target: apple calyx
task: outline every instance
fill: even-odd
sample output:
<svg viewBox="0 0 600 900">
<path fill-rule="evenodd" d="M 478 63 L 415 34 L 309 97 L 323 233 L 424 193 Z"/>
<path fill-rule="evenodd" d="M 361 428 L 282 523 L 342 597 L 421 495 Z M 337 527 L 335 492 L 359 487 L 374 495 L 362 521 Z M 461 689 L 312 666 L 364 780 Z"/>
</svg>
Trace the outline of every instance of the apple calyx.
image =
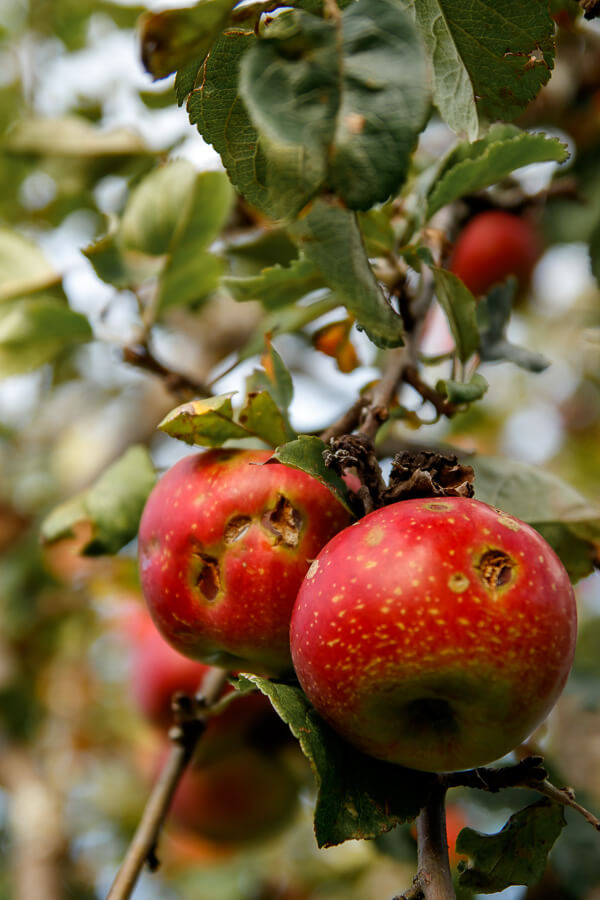
<svg viewBox="0 0 600 900">
<path fill-rule="evenodd" d="M 452 496 L 472 498 L 474 494 L 474 472 L 471 466 L 461 464 L 456 455 L 429 450 L 402 451 L 394 457 L 388 483 L 384 480 L 371 439 L 361 433 L 331 438 L 329 448 L 324 453 L 325 463 L 342 477 L 348 477 L 349 472 L 360 481 L 361 487 L 353 493 L 354 505 L 362 509 L 354 511 L 361 517 L 374 510 L 401 500 L 435 498 Z"/>
</svg>

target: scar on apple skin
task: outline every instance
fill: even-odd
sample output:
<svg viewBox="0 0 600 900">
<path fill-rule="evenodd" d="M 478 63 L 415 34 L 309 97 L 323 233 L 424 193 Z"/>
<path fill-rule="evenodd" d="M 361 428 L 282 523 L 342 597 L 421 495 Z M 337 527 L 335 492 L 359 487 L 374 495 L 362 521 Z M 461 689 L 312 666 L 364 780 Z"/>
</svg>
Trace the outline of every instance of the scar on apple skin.
<svg viewBox="0 0 600 900">
<path fill-rule="evenodd" d="M 205 599 L 210 602 L 214 601 L 221 588 L 221 582 L 219 564 L 217 559 L 204 553 L 195 553 L 194 556 L 200 560 L 200 566 L 195 579 L 195 584 Z"/>
<path fill-rule="evenodd" d="M 282 544 L 289 547 L 296 547 L 300 540 L 300 534 L 303 520 L 301 514 L 290 502 L 287 498 L 280 494 L 273 509 L 265 512 L 261 519 L 261 523 L 264 528 L 276 537 L 275 545 Z"/>
<path fill-rule="evenodd" d="M 512 577 L 512 571 L 516 564 L 512 558 L 504 551 L 496 549 L 490 549 L 483 554 L 477 567 L 480 577 L 485 584 L 489 589 L 494 590 L 509 583 Z"/>
<path fill-rule="evenodd" d="M 251 517 L 249 516 L 240 515 L 233 518 L 227 523 L 224 532 L 224 540 L 225 544 L 230 545 L 234 543 L 242 537 L 247 531 L 251 524 Z"/>
</svg>

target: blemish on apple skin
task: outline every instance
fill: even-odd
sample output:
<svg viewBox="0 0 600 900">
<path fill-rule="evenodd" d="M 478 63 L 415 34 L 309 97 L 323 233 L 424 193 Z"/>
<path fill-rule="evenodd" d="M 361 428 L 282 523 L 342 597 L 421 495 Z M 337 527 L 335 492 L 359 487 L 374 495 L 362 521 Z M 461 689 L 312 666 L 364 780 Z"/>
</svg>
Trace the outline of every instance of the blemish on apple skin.
<svg viewBox="0 0 600 900">
<path fill-rule="evenodd" d="M 520 525 L 514 519 L 510 517 L 505 514 L 500 514 L 498 518 L 499 524 L 502 525 L 512 531 L 516 532 L 520 531 Z"/>
<path fill-rule="evenodd" d="M 470 586 L 470 582 L 467 576 L 461 572 L 454 572 L 449 578 L 447 584 L 450 590 L 456 593 L 462 593 Z"/>
</svg>

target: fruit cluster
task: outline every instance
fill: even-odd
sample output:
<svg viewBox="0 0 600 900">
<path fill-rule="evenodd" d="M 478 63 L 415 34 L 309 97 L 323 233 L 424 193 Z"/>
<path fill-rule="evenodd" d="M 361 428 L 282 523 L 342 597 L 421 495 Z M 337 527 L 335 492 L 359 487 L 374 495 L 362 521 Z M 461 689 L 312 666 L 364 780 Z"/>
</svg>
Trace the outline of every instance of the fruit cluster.
<svg viewBox="0 0 600 900">
<path fill-rule="evenodd" d="M 142 586 L 152 617 L 165 638 L 181 653 L 204 662 L 261 674 L 285 674 L 293 669 L 312 704 L 336 730 L 359 749 L 378 758 L 424 771 L 448 771 L 482 765 L 503 756 L 526 738 L 547 715 L 564 686 L 573 659 L 576 629 L 576 605 L 567 573 L 552 549 L 534 528 L 477 500 L 460 497 L 402 500 L 376 510 L 355 523 L 333 493 L 308 474 L 269 460 L 269 452 L 213 450 L 183 458 L 160 480 L 147 502 L 138 535 Z"/>
</svg>

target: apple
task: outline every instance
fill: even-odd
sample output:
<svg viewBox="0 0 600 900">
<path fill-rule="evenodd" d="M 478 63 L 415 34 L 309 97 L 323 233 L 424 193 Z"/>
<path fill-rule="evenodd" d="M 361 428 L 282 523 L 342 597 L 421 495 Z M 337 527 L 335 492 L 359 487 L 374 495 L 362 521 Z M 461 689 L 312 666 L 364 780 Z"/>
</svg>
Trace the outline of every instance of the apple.
<svg viewBox="0 0 600 900">
<path fill-rule="evenodd" d="M 178 691 L 194 696 L 201 689 L 204 679 L 212 667 L 188 658 L 174 650 L 161 636 L 145 608 L 139 604 L 129 609 L 123 628 L 130 647 L 130 663 L 129 682 L 132 699 L 139 710 L 150 723 L 164 730 L 173 724 L 172 697 Z M 209 718 L 207 728 L 200 745 L 203 759 L 213 758 L 227 749 L 240 744 L 251 735 L 269 727 L 271 718 L 278 719 L 268 699 L 257 691 L 238 695 L 219 713 Z M 236 692 L 232 685 L 227 685 L 222 694 Z"/>
<path fill-rule="evenodd" d="M 451 771 L 483 765 L 504 755 L 521 743 L 547 715 L 563 688 L 572 663 L 576 636 L 576 609 L 573 591 L 562 563 L 539 533 L 523 522 L 475 499 L 451 498 L 405 500 L 374 511 L 333 538 L 319 554 L 300 589 L 292 615 L 290 636 L 293 662 L 302 687 L 319 713 L 345 738 L 363 752 L 391 762 L 426 771 Z"/>
<path fill-rule="evenodd" d="M 485 295 L 493 285 L 504 281 L 510 276 L 516 276 L 521 289 L 526 288 L 534 267 L 542 253 L 543 247 L 538 231 L 529 220 L 503 210 L 488 210 L 474 216 L 460 233 L 453 249 L 449 269 L 459 277 L 475 296 Z"/>
<path fill-rule="evenodd" d="M 163 636 L 182 654 L 214 665 L 269 675 L 290 670 L 289 621 L 297 592 L 314 556 L 334 534 L 349 524 L 350 514 L 324 485 L 306 473 L 275 462 L 265 465 L 272 452 L 219 449 L 191 455 L 177 462 L 159 481 L 146 502 L 139 530 L 139 561 L 142 588 L 152 617 Z"/>
<path fill-rule="evenodd" d="M 284 763 L 275 756 L 266 754 L 249 747 L 243 747 L 207 765 L 190 767 L 184 773 L 173 798 L 169 816 L 173 823 L 210 840 L 231 843 L 237 843 L 264 839 L 286 824 L 296 809 L 298 797 L 298 781 Z"/>
</svg>

